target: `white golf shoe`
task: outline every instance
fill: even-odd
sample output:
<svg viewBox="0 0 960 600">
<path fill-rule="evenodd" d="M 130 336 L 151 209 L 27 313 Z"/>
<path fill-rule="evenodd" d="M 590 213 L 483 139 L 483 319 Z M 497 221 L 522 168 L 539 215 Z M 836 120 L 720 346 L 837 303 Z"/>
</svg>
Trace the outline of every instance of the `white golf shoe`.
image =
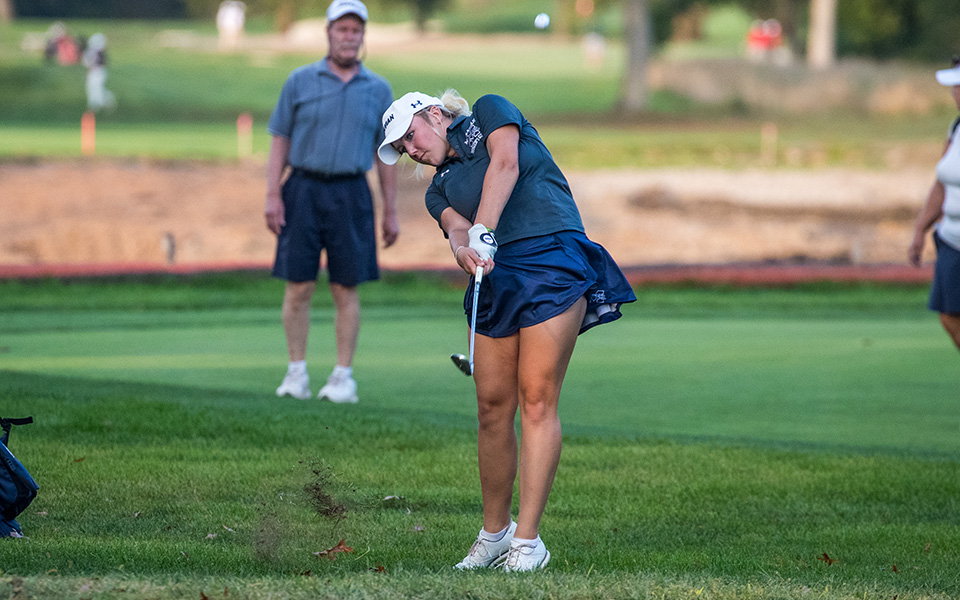
<svg viewBox="0 0 960 600">
<path fill-rule="evenodd" d="M 495 564 L 506 555 L 510 548 L 510 544 L 517 526 L 512 519 L 506 532 L 499 541 L 491 541 L 484 539 L 481 532 L 471 547 L 466 557 L 456 564 L 454 568 L 463 570 L 489 567 Z"/>
<path fill-rule="evenodd" d="M 516 539 L 512 541 L 505 558 L 501 564 L 502 568 L 507 572 L 521 572 L 538 570 L 546 567 L 550 560 L 551 555 L 539 537 L 532 544 L 527 540 L 520 544 Z"/>
<path fill-rule="evenodd" d="M 299 399 L 309 399 L 312 395 L 309 385 L 309 375 L 305 372 L 288 372 L 282 383 L 276 390 L 276 395 L 279 397 L 289 396 Z"/>
<path fill-rule="evenodd" d="M 334 373 L 328 378 L 327 383 L 319 392 L 318 397 L 321 400 L 326 400 L 335 403 L 358 403 L 357 388 L 357 384 L 351 376 Z"/>
</svg>

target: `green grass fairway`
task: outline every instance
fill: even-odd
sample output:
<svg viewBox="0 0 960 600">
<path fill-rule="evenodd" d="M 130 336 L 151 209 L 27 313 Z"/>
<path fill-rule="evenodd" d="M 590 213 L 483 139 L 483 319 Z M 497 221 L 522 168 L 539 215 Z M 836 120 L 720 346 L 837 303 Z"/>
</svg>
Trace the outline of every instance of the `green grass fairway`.
<svg viewBox="0 0 960 600">
<path fill-rule="evenodd" d="M 960 593 L 960 423 L 958 357 L 934 318 L 922 308 L 922 288 L 815 286 L 788 290 L 644 289 L 619 323 L 589 332 L 580 338 L 561 401 L 565 452 L 541 532 L 555 557 L 546 572 L 523 577 L 451 571 L 480 527 L 472 385 L 447 358 L 466 345 L 458 291 L 437 281 L 401 277 L 365 287 L 364 329 L 355 366 L 361 404 L 341 406 L 273 397 L 286 362 L 278 309 L 279 285 L 253 276 L 138 281 L 0 283 L 0 405 L 4 416 L 35 416 L 36 425 L 14 429 L 10 446 L 42 485 L 39 496 L 20 519 L 30 539 L 0 543 L 0 588 L 15 597 L 46 598 L 388 598 L 956 598 Z M 316 392 L 332 363 L 330 308 L 321 300 L 315 311 L 309 362 Z M 325 556 L 341 540 L 354 551 Z"/>
</svg>

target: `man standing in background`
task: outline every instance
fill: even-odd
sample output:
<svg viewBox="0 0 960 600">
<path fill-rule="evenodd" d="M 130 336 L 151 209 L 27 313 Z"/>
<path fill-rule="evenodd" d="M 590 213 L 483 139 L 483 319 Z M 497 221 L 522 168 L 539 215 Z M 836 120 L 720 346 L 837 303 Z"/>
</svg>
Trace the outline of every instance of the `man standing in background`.
<svg viewBox="0 0 960 600">
<path fill-rule="evenodd" d="M 392 90 L 387 81 L 364 66 L 360 59 L 368 13 L 361 0 L 334 0 L 327 10 L 328 55 L 322 60 L 296 69 L 288 77 L 267 128 L 272 137 L 267 169 L 266 224 L 279 237 L 273 275 L 286 281 L 282 315 L 289 356 L 288 372 L 275 393 L 302 399 L 311 397 L 305 357 L 310 320 L 310 304 L 319 271 L 321 251 L 325 251 L 331 293 L 334 301 L 337 362 L 318 398 L 338 403 L 356 403 L 358 399 L 352 364 L 358 341 L 360 318 L 358 284 L 379 278 L 373 203 L 365 173 L 376 163 L 383 205 L 381 231 L 385 247 L 394 244 L 399 232 L 396 210 L 396 170 L 373 158 L 382 139 L 381 116 L 393 101 Z M 289 177 L 283 179 L 289 165 Z"/>
</svg>

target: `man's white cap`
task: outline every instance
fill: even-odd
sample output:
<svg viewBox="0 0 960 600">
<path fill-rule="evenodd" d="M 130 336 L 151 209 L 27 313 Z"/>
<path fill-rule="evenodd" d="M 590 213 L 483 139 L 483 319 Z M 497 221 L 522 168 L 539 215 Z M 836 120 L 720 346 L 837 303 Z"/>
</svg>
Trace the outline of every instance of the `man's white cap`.
<svg viewBox="0 0 960 600">
<path fill-rule="evenodd" d="M 351 14 L 358 16 L 365 24 L 368 19 L 368 12 L 366 6 L 359 0 L 334 0 L 327 9 L 326 14 L 327 22 L 331 23 L 346 15 Z"/>
<path fill-rule="evenodd" d="M 384 140 L 378 148 L 378 156 L 383 163 L 390 165 L 395 164 L 399 159 L 400 155 L 391 144 L 401 138 L 408 130 L 412 122 L 414 115 L 430 106 L 443 106 L 440 99 L 418 92 L 410 92 L 395 101 L 391 105 L 383 115 L 382 124 L 384 131 Z"/>
<path fill-rule="evenodd" d="M 936 73 L 936 79 L 941 85 L 948 86 L 953 86 L 960 85 L 960 65 L 959 65 L 949 69 L 938 70 Z"/>
</svg>

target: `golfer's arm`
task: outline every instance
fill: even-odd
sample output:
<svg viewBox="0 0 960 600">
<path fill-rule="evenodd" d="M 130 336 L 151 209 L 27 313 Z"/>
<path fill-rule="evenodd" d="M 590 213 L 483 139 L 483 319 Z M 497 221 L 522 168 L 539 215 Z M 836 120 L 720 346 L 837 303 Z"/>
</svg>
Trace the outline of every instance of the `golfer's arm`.
<svg viewBox="0 0 960 600">
<path fill-rule="evenodd" d="M 486 144 L 490 159 L 483 183 L 480 202 L 477 213 L 475 223 L 480 223 L 491 229 L 496 229 L 503 210 L 513 191 L 519 176 L 519 128 L 515 125 L 505 125 L 488 134 Z"/>
<path fill-rule="evenodd" d="M 469 220 L 462 216 L 451 207 L 446 207 L 441 214 L 440 221 L 441 227 L 447 234 L 452 253 L 456 254 L 457 248 L 469 246 L 469 238 L 468 231 L 472 224 Z"/>
</svg>

